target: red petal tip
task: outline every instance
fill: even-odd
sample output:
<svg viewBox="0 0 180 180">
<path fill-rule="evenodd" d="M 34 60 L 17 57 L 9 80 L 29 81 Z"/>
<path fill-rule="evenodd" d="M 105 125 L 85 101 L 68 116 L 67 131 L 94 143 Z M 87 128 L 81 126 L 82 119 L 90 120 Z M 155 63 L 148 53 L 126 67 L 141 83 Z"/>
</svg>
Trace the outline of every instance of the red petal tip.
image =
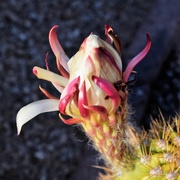
<svg viewBox="0 0 180 180">
<path fill-rule="evenodd" d="M 35 66 L 32 70 L 33 74 L 36 75 L 38 74 L 38 72 Z"/>
<path fill-rule="evenodd" d="M 106 35 L 109 31 L 113 31 L 112 27 L 108 25 L 105 24 L 105 33 Z"/>
<path fill-rule="evenodd" d="M 50 32 L 59 27 L 58 25 L 54 25 L 50 30 Z"/>
</svg>

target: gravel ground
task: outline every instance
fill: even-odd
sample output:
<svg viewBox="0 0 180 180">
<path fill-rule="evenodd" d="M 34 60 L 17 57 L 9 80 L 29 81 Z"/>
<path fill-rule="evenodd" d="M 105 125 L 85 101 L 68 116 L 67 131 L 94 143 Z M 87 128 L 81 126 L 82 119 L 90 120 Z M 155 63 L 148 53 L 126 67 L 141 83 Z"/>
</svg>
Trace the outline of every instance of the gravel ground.
<svg viewBox="0 0 180 180">
<path fill-rule="evenodd" d="M 98 171 L 91 167 L 91 164 L 96 164 L 97 154 L 86 145 L 86 139 L 82 132 L 75 126 L 71 126 L 64 125 L 58 117 L 57 113 L 44 114 L 37 117 L 32 121 L 25 125 L 20 136 L 16 136 L 16 128 L 15 119 L 17 111 L 24 105 L 36 100 L 44 98 L 38 88 L 39 83 L 45 88 L 57 95 L 57 93 L 50 84 L 38 80 L 32 73 L 33 66 L 37 65 L 41 67 L 45 67 L 44 59 L 47 52 L 49 52 L 49 60 L 50 68 L 54 69 L 55 65 L 54 58 L 49 46 L 48 37 L 48 32 L 53 25 L 58 24 L 59 26 L 58 32 L 59 38 L 65 51 L 70 57 L 78 50 L 79 46 L 85 37 L 91 32 L 97 33 L 104 38 L 103 26 L 106 24 L 113 26 L 116 32 L 122 40 L 124 51 L 131 45 L 131 41 L 143 22 L 149 14 L 150 10 L 156 6 L 155 0 L 148 1 L 142 0 L 137 1 L 133 0 L 119 1 L 118 0 L 110 1 L 106 0 L 102 1 L 84 1 L 80 0 L 70 1 L 64 0 L 60 1 L 56 0 L 47 1 L 19 0 L 8 0 L 1 2 L 0 9 L 0 79 L 1 83 L 0 100 L 0 157 L 0 179 L 4 180 L 25 179 L 55 180 L 59 179 L 63 180 L 80 179 L 94 180 Z M 147 125 L 151 114 L 157 117 L 157 106 L 161 109 L 165 115 L 173 115 L 175 111 L 179 112 L 180 89 L 179 85 L 180 67 L 180 47 L 177 41 L 175 45 L 166 61 L 162 66 L 158 78 L 152 84 L 148 105 L 144 117 Z M 134 88 L 138 88 L 138 84 Z M 138 42 L 143 44 L 145 42 Z"/>
</svg>

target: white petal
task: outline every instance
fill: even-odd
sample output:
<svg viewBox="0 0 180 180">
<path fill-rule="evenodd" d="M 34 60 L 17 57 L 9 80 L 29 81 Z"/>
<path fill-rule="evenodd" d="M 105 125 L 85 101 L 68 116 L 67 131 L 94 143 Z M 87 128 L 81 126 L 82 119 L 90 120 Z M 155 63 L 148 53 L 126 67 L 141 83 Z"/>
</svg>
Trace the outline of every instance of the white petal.
<svg viewBox="0 0 180 180">
<path fill-rule="evenodd" d="M 47 112 L 58 111 L 59 100 L 50 99 L 46 99 L 44 100 L 40 100 L 29 104 L 20 109 L 16 117 L 16 121 L 18 133 L 19 136 L 22 126 L 30 120 L 39 114 Z"/>
</svg>

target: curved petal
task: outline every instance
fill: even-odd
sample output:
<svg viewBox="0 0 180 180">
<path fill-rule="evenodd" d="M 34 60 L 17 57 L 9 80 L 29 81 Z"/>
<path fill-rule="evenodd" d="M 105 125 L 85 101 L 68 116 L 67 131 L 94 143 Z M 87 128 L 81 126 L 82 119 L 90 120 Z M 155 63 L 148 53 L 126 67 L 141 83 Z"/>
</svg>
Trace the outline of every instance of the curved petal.
<svg viewBox="0 0 180 180">
<path fill-rule="evenodd" d="M 39 85 L 39 88 L 44 95 L 48 98 L 50 99 L 54 99 L 58 100 L 60 99 L 52 95 L 46 90 Z"/>
<path fill-rule="evenodd" d="M 59 116 L 60 118 L 65 124 L 70 125 L 81 123 L 84 121 L 81 119 L 75 118 L 71 118 L 67 120 L 64 119 L 61 115 L 60 113 Z"/>
<path fill-rule="evenodd" d="M 107 42 L 111 45 L 113 46 L 114 44 L 114 47 L 122 59 L 121 50 L 122 48 L 120 40 L 114 33 L 112 27 L 108 26 L 110 25 L 105 25 L 105 29 L 106 41 Z"/>
<path fill-rule="evenodd" d="M 123 74 L 123 79 L 125 83 L 127 82 L 130 75 L 135 66 L 146 56 L 149 51 L 151 47 L 151 41 L 149 33 L 147 33 L 147 42 L 145 48 L 136 56 L 130 61 L 126 68 L 126 69 Z"/>
<path fill-rule="evenodd" d="M 67 63 L 69 59 L 65 53 L 59 42 L 56 32 L 56 28 L 59 26 L 55 25 L 57 26 L 53 26 L 50 31 L 49 34 L 49 42 L 53 52 L 60 62 L 60 63 L 67 72 L 69 72 L 69 70 L 67 64 Z"/>
<path fill-rule="evenodd" d="M 112 99 L 113 105 L 112 109 L 115 111 L 118 107 L 120 104 L 120 98 L 118 92 L 111 83 L 110 83 L 106 80 L 102 78 L 95 76 L 93 76 L 92 79 L 102 90 L 104 90 L 107 95 Z"/>
<path fill-rule="evenodd" d="M 113 41 L 112 37 L 111 37 L 109 32 L 112 32 L 113 30 L 111 26 L 107 25 L 105 25 L 105 33 L 106 37 L 105 41 L 111 45 L 112 47 Z"/>
<path fill-rule="evenodd" d="M 22 126 L 30 120 L 39 114 L 47 112 L 58 111 L 58 108 L 59 100 L 50 99 L 46 99 L 44 100 L 40 100 L 29 104 L 20 109 L 18 113 L 17 112 L 16 121 L 18 133 L 19 136 Z"/>
<path fill-rule="evenodd" d="M 67 104 L 70 103 L 71 99 L 73 99 L 73 97 L 75 97 L 78 92 L 78 86 L 80 79 L 79 75 L 78 77 L 71 81 L 66 87 L 61 96 L 61 98 L 59 104 L 59 111 L 64 114 L 67 114 L 65 113 Z"/>
</svg>

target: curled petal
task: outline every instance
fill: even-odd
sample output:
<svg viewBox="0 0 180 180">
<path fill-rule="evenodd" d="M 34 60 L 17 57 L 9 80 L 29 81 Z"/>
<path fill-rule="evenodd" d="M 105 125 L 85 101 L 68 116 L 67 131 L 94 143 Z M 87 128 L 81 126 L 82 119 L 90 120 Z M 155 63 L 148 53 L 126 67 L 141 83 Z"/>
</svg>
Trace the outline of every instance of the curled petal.
<svg viewBox="0 0 180 180">
<path fill-rule="evenodd" d="M 112 99 L 114 107 L 111 108 L 115 110 L 119 107 L 120 103 L 120 98 L 118 92 L 114 87 L 114 86 L 104 79 L 99 77 L 93 76 L 92 79 L 100 88 L 104 90 L 107 95 Z"/>
<path fill-rule="evenodd" d="M 107 42 L 111 45 L 114 45 L 114 47 L 120 56 L 121 56 L 121 50 L 122 48 L 121 43 L 119 39 L 114 33 L 112 27 L 111 27 L 107 25 L 105 25 L 105 29 L 106 41 Z"/>
<path fill-rule="evenodd" d="M 60 44 L 56 33 L 56 28 L 59 26 L 55 25 L 57 26 L 53 26 L 49 33 L 49 42 L 52 49 L 52 50 L 57 58 L 60 62 L 60 63 L 67 72 L 69 72 L 69 70 L 67 64 L 67 63 L 69 59 L 62 48 Z"/>
<path fill-rule="evenodd" d="M 42 68 L 35 66 L 33 69 L 33 74 L 35 75 L 40 79 L 46 80 L 59 85 L 65 87 L 67 85 L 68 81 L 68 79 L 63 77 L 48 70 L 46 70 Z"/>
<path fill-rule="evenodd" d="M 30 120 L 39 114 L 47 112 L 58 111 L 58 108 L 59 100 L 50 99 L 46 99 L 44 100 L 40 100 L 29 104 L 20 109 L 18 113 L 16 119 L 16 121 L 18 133 L 19 136 L 22 126 Z"/>
<path fill-rule="evenodd" d="M 81 119 L 75 118 L 71 118 L 67 120 L 62 117 L 60 113 L 59 115 L 60 119 L 66 124 L 71 125 L 83 122 L 83 120 Z"/>
<path fill-rule="evenodd" d="M 81 77 L 78 77 L 76 78 L 70 82 L 66 88 L 63 93 L 65 93 L 64 97 L 62 97 L 62 99 L 60 101 L 59 106 L 59 110 L 61 113 L 66 114 L 65 112 L 67 104 L 70 103 L 71 99 L 74 99 L 72 98 L 76 97 L 76 95 L 78 91 L 78 86 L 80 78 Z"/>
<path fill-rule="evenodd" d="M 135 66 L 146 56 L 149 51 L 151 47 L 151 41 L 149 33 L 147 33 L 147 42 L 145 48 L 136 56 L 130 61 L 126 68 L 126 69 L 123 74 L 123 78 L 124 82 L 127 82 L 130 75 Z"/>
<path fill-rule="evenodd" d="M 60 99 L 52 95 L 46 90 L 40 86 L 39 87 L 39 88 L 44 95 L 48 98 L 51 99 L 55 99 L 57 100 Z"/>
<path fill-rule="evenodd" d="M 87 96 L 86 91 L 86 87 L 85 80 L 82 84 L 82 85 L 79 92 L 78 99 L 78 106 L 80 113 L 82 117 L 87 117 L 88 115 L 88 110 L 84 108 L 84 104 L 86 107 L 88 104 Z"/>
<path fill-rule="evenodd" d="M 109 33 L 111 31 L 113 31 L 112 27 L 108 25 L 105 25 L 105 31 L 106 39 L 105 39 L 107 43 L 109 43 L 111 46 L 113 44 L 113 40 Z"/>
</svg>

